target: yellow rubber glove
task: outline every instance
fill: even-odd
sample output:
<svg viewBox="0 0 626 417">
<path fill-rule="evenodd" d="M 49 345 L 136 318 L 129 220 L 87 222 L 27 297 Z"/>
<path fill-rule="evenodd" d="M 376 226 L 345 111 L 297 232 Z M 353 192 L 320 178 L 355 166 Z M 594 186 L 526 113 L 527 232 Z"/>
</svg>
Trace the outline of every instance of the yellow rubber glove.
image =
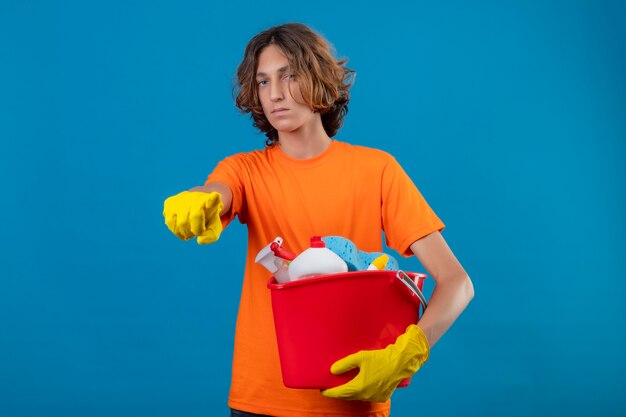
<svg viewBox="0 0 626 417">
<path fill-rule="evenodd" d="M 406 332 L 397 338 L 396 342 L 381 350 L 364 350 L 348 356 L 334 363 L 331 368 L 331 372 L 336 375 L 358 367 L 360 371 L 356 377 L 347 383 L 337 387 L 321 391 L 322 394 L 328 397 L 349 400 L 358 400 L 374 402 L 383 402 L 388 400 L 399 383 L 404 379 L 413 375 L 429 357 L 429 344 L 422 330 L 415 324 L 408 326 Z"/>
<path fill-rule="evenodd" d="M 223 205 L 220 194 L 216 192 L 209 193 L 193 191 L 185 191 L 165 199 L 163 214 L 165 218 L 165 223 L 171 232 L 180 238 L 185 240 L 198 236 L 197 240 L 198 244 L 208 244 L 217 241 L 222 231 L 222 224 L 220 218 L 220 213 L 223 209 Z"/>
</svg>

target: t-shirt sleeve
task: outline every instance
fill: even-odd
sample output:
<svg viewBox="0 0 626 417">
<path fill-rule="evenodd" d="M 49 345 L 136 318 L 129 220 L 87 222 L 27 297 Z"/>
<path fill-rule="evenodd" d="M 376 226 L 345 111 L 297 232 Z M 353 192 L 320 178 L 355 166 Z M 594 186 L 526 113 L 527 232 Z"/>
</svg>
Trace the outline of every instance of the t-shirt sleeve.
<svg viewBox="0 0 626 417">
<path fill-rule="evenodd" d="M 246 222 L 245 205 L 245 188 L 242 176 L 242 173 L 245 172 L 242 161 L 235 155 L 226 158 L 218 163 L 214 170 L 208 176 L 205 185 L 211 182 L 220 182 L 226 184 L 231 190 L 233 195 L 231 207 L 229 211 L 222 215 L 222 223 L 224 228 L 237 216 L 242 224 Z"/>
<path fill-rule="evenodd" d="M 395 159 L 391 156 L 383 171 L 382 180 L 382 223 L 387 246 L 395 250 L 403 256 L 407 257 L 413 255 L 410 245 L 417 240 L 436 231 L 442 231 L 445 226 L 428 204 L 413 182 Z"/>
</svg>

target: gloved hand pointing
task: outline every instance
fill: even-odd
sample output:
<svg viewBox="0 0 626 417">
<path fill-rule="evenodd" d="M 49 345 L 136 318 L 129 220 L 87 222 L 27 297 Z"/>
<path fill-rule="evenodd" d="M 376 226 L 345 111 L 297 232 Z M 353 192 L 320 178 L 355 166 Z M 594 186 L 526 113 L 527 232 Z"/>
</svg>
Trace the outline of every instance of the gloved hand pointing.
<svg viewBox="0 0 626 417">
<path fill-rule="evenodd" d="M 171 232 L 180 238 L 186 240 L 198 236 L 197 240 L 198 244 L 205 244 L 212 243 L 218 240 L 222 230 L 222 224 L 220 218 L 220 213 L 223 208 L 223 204 L 221 200 L 221 195 L 217 192 L 208 193 L 196 191 L 184 191 L 165 200 L 163 214 L 165 218 L 165 223 Z"/>
<path fill-rule="evenodd" d="M 376 402 L 384 402 L 390 397 L 397 386 L 402 380 L 414 374 L 429 357 L 429 343 L 422 330 L 416 325 L 412 324 L 407 329 L 405 333 L 397 338 L 396 342 L 381 350 L 364 350 L 348 356 L 334 363 L 331 368 L 331 372 L 336 375 L 358 367 L 360 371 L 356 377 L 347 383 L 337 387 L 321 391 L 322 394 L 328 397 L 350 400 L 358 400 Z"/>
</svg>

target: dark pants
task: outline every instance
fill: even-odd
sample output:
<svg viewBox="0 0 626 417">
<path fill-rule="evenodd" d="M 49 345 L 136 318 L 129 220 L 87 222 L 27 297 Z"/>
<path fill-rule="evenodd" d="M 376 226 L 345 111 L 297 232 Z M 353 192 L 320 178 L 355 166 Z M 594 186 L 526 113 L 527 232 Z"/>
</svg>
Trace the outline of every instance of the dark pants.
<svg viewBox="0 0 626 417">
<path fill-rule="evenodd" d="M 270 416 L 264 415 L 251 413 L 237 410 L 231 408 L 231 412 L 230 416 L 233 417 L 272 417 Z"/>
</svg>

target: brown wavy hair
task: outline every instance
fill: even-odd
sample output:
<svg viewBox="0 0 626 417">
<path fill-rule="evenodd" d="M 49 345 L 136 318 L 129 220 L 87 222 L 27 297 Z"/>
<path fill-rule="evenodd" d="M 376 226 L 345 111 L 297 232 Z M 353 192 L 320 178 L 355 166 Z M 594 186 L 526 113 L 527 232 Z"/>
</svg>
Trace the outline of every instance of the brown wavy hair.
<svg viewBox="0 0 626 417">
<path fill-rule="evenodd" d="M 337 59 L 334 55 L 335 49 L 327 40 L 307 26 L 299 23 L 289 23 L 269 28 L 253 37 L 245 48 L 244 57 L 237 70 L 237 77 L 233 90 L 236 105 L 242 113 L 251 113 L 253 125 L 266 135 L 266 146 L 273 146 L 278 140 L 278 134 L 264 114 L 258 95 L 256 76 L 259 55 L 264 48 L 272 44 L 278 46 L 288 59 L 291 71 L 295 74 L 301 90 L 304 101 L 312 110 L 321 114 L 322 123 L 327 135 L 332 138 L 341 127 L 348 112 L 349 90 L 354 80 L 355 72 L 345 66 L 347 59 Z"/>
</svg>

